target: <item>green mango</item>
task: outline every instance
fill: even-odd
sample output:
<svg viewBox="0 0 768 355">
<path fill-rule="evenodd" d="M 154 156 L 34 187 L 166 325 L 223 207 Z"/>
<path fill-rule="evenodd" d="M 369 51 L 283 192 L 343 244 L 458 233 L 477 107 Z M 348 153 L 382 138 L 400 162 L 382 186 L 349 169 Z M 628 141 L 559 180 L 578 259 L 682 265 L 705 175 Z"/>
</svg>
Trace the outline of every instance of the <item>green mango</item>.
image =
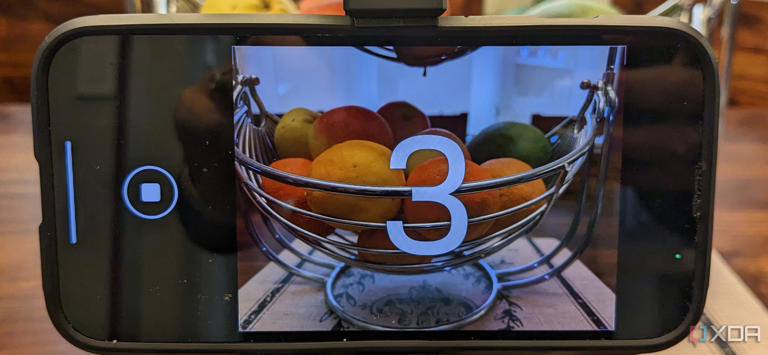
<svg viewBox="0 0 768 355">
<path fill-rule="evenodd" d="M 588 0 L 552 0 L 545 1 L 530 8 L 523 14 L 530 15 L 547 18 L 592 18 L 601 15 L 617 15 L 622 14 L 622 11 L 612 5 Z"/>
<path fill-rule="evenodd" d="M 524 162 L 535 168 L 547 163 L 551 155 L 551 145 L 544 133 L 534 126 L 523 123 L 505 121 L 493 124 L 485 128 L 468 143 L 467 147 L 474 162 L 480 164 L 492 159 L 501 158 L 515 158 Z"/>
</svg>

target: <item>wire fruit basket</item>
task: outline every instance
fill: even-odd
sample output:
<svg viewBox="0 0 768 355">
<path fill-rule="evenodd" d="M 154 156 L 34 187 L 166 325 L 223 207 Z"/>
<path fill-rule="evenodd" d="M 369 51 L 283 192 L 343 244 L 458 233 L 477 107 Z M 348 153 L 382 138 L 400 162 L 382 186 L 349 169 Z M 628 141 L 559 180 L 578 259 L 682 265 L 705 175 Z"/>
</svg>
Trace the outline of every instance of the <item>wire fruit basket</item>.
<svg viewBox="0 0 768 355">
<path fill-rule="evenodd" d="M 257 211 L 255 218 L 244 217 L 249 234 L 267 257 L 288 272 L 324 285 L 326 303 L 336 315 L 358 328 L 380 330 L 429 330 L 452 329 L 466 325 L 480 318 L 492 306 L 500 288 L 518 288 L 545 281 L 557 276 L 575 260 L 589 245 L 599 216 L 608 163 L 614 111 L 618 100 L 614 91 L 615 65 L 620 49 L 612 46 L 609 51 L 606 70 L 598 81 L 584 80 L 579 87 L 586 91 L 584 103 L 578 113 L 565 119 L 545 135 L 552 144 L 552 156 L 548 163 L 523 173 L 494 179 L 464 183 L 455 191 L 457 195 L 495 190 L 541 179 L 547 184 L 545 192 L 521 204 L 494 213 L 468 219 L 469 225 L 495 220 L 534 207 L 535 211 L 515 223 L 470 241 L 465 241 L 453 251 L 433 257 L 429 262 L 391 264 L 358 257 L 361 252 L 392 257 L 405 256 L 405 251 L 368 248 L 356 245 L 357 233 L 338 229 L 328 236 L 314 234 L 284 217 L 286 211 L 334 225 L 352 226 L 356 229 L 386 229 L 386 224 L 343 219 L 320 214 L 285 203 L 267 194 L 261 185 L 263 177 L 294 186 L 331 193 L 374 198 L 409 198 L 413 192 L 409 186 L 366 186 L 319 180 L 287 173 L 268 166 L 278 158 L 272 139 L 279 117 L 269 112 L 257 93 L 258 78 L 235 73 L 235 153 L 237 174 L 247 203 Z M 399 322 L 391 315 L 366 312 L 347 304 L 339 297 L 350 278 L 378 274 L 385 281 L 376 283 L 376 287 L 404 290 L 427 287 L 427 280 L 442 284 L 446 290 L 440 296 L 456 299 L 456 304 L 472 304 L 416 323 Z M 515 263 L 521 266 L 496 270 L 482 260 L 523 238 L 530 238 L 530 233 L 541 223 L 558 199 L 577 180 L 581 188 L 569 227 L 553 248 L 534 260 Z M 450 222 L 404 223 L 405 231 L 450 227 Z M 589 186 L 591 159 L 598 159 L 599 172 L 596 184 Z M 302 261 L 294 266 L 286 261 L 276 249 L 276 244 Z M 467 276 L 482 279 L 488 288 L 465 288 Z M 419 307 L 435 301 L 428 289 Z M 383 290 L 368 290 L 372 304 Z M 556 265 L 552 261 L 559 255 L 564 255 Z M 586 228 L 579 234 L 582 224 L 586 219 Z"/>
</svg>

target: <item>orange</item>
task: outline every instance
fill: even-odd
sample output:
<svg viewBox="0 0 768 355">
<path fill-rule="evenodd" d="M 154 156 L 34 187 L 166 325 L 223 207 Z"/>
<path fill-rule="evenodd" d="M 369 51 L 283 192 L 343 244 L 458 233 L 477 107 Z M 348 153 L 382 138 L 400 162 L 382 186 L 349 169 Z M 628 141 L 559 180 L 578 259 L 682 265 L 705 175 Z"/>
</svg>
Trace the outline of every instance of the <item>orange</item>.
<svg viewBox="0 0 768 355">
<path fill-rule="evenodd" d="M 417 166 L 410 174 L 407 181 L 408 186 L 434 186 L 443 182 L 447 176 L 448 168 L 447 158 L 439 157 L 428 160 Z M 409 223 L 421 223 L 445 221 L 450 221 L 450 214 L 444 206 L 433 202 L 417 202 L 407 199 L 404 203 L 404 210 L 405 220 Z M 458 199 L 465 205 L 469 219 L 497 212 L 499 207 L 498 194 L 492 191 L 458 195 Z M 487 171 L 472 161 L 465 160 L 465 176 L 463 181 L 467 182 L 491 179 L 492 177 Z M 469 225 L 465 241 L 474 240 L 484 235 L 494 222 L 488 221 Z M 447 234 L 448 228 L 422 229 L 417 232 L 429 240 L 439 240 Z"/>
<path fill-rule="evenodd" d="M 499 196 L 500 206 L 499 210 L 508 209 L 520 204 L 524 203 L 537 197 L 546 192 L 546 187 L 542 179 L 532 181 L 498 190 L 496 190 Z M 484 168 L 491 174 L 493 178 L 498 178 L 521 173 L 532 169 L 532 167 L 524 162 L 514 158 L 499 158 L 486 161 L 486 162 L 480 165 Z M 495 232 L 512 225 L 528 216 L 542 206 L 545 203 L 541 202 L 520 211 L 496 220 L 489 232 Z"/>
<path fill-rule="evenodd" d="M 389 166 L 391 150 L 380 144 L 369 141 L 359 140 L 350 140 L 332 146 L 320 154 L 312 163 L 309 176 L 317 179 L 351 184 L 381 186 L 405 186 L 404 172 L 400 170 L 391 170 Z M 398 214 L 401 204 L 401 199 L 395 198 L 361 197 L 310 190 L 307 194 L 307 200 L 313 212 L 335 217 L 358 221 L 382 223 L 392 218 Z M 352 230 L 360 230 L 360 228 L 347 225 L 336 227 Z"/>
<path fill-rule="evenodd" d="M 370 252 L 358 251 L 358 258 L 364 261 L 381 264 L 399 265 L 414 264 L 421 264 L 428 263 L 432 260 L 432 256 L 426 256 L 406 254 L 379 254 Z M 392 242 L 386 230 L 380 229 L 373 229 L 360 232 L 357 241 L 357 246 L 374 249 L 397 250 L 397 248 Z M 421 241 L 425 238 L 419 238 Z"/>
<path fill-rule="evenodd" d="M 300 13 L 305 14 L 312 14 L 335 15 L 345 15 L 345 12 L 342 0 L 304 0 L 299 3 L 299 9 Z"/>
<path fill-rule="evenodd" d="M 267 178 L 262 178 L 262 185 L 265 192 L 271 196 L 281 201 L 302 209 L 309 210 L 309 206 L 306 199 L 306 192 L 304 188 L 298 187 L 283 183 Z M 326 224 L 321 221 L 310 218 L 285 208 L 280 208 L 272 204 L 280 214 L 294 224 L 306 230 L 319 235 L 324 236 L 330 234 L 334 228 Z M 270 167 L 290 173 L 302 176 L 308 176 L 311 164 L 310 160 L 302 158 L 287 158 L 273 162 Z"/>
</svg>

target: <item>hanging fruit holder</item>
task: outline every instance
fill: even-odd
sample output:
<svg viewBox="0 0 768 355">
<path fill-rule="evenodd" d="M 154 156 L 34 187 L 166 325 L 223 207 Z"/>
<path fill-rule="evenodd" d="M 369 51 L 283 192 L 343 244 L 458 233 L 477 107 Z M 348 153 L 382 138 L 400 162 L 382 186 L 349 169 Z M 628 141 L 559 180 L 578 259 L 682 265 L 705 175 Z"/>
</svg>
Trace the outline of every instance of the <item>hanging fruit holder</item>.
<svg viewBox="0 0 768 355">
<path fill-rule="evenodd" d="M 397 186 L 365 186 L 326 181 L 290 174 L 268 166 L 279 158 L 272 139 L 279 117 L 269 112 L 257 93 L 259 78 L 235 74 L 235 152 L 237 173 L 245 200 L 255 214 L 244 213 L 243 218 L 251 237 L 269 259 L 290 273 L 324 285 L 326 303 L 336 315 L 358 328 L 382 330 L 424 330 L 455 329 L 475 321 L 488 311 L 494 303 L 499 289 L 525 287 L 556 277 L 575 260 L 589 245 L 599 217 L 608 164 L 614 113 L 618 100 L 614 91 L 617 56 L 621 56 L 621 48 L 613 47 L 609 50 L 606 72 L 598 81 L 584 80 L 579 87 L 586 92 L 584 102 L 578 113 L 565 119 L 545 135 L 552 143 L 552 156 L 548 163 L 524 173 L 488 180 L 463 183 L 454 194 L 481 192 L 513 186 L 540 179 L 546 182 L 546 191 L 533 199 L 502 211 L 469 219 L 469 225 L 497 219 L 535 206 L 535 211 L 523 219 L 500 230 L 463 243 L 453 251 L 435 257 L 426 263 L 396 265 L 366 261 L 358 257 L 359 252 L 397 257 L 404 255 L 404 251 L 367 248 L 356 245 L 356 232 L 338 230 L 327 236 L 314 234 L 284 218 L 285 211 L 332 224 L 353 226 L 357 229 L 386 229 L 386 224 L 350 220 L 324 215 L 283 202 L 264 192 L 262 177 L 298 187 L 332 193 L 371 198 L 407 198 L 411 196 L 411 187 Z M 353 278 L 361 279 L 374 274 L 381 279 L 365 291 L 370 303 L 376 304 L 375 297 L 386 291 L 376 288 L 403 289 L 426 286 L 428 281 L 445 286 L 444 294 L 454 292 L 464 299 L 471 299 L 470 306 L 447 311 L 429 321 L 404 324 L 393 319 L 394 315 L 376 315 L 348 304 L 340 296 Z M 533 260 L 515 260 L 516 267 L 496 270 L 483 260 L 518 240 L 530 238 L 530 234 L 547 216 L 552 207 L 575 180 L 580 190 L 569 228 L 559 239 L 555 247 Z M 404 230 L 411 231 L 426 228 L 448 228 L 450 222 L 404 224 Z M 589 186 L 591 159 L 598 159 L 599 171 L 596 184 Z M 467 276 L 481 280 L 487 287 L 465 287 Z M 293 263 L 285 258 L 286 252 L 294 255 L 301 262 Z M 281 254 L 275 246 L 285 249 Z M 587 228 L 580 228 L 585 221 Z"/>
</svg>

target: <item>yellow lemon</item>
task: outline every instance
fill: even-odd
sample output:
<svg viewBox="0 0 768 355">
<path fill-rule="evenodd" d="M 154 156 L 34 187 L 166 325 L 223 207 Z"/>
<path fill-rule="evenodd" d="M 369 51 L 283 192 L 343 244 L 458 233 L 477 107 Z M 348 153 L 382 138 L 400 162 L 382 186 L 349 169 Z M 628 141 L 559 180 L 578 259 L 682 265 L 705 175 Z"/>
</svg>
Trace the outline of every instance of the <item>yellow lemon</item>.
<svg viewBox="0 0 768 355">
<path fill-rule="evenodd" d="M 391 150 L 384 146 L 373 142 L 361 140 L 350 140 L 332 146 L 319 155 L 312 163 L 309 176 L 315 179 L 353 184 L 381 186 L 405 186 L 404 172 L 400 170 L 393 170 L 389 168 Z M 402 199 L 392 198 L 363 197 L 309 190 L 307 194 L 307 201 L 312 211 L 326 215 L 350 220 L 382 223 L 398 215 Z M 336 226 L 340 228 L 354 230 L 366 229 L 349 226 Z"/>
<path fill-rule="evenodd" d="M 320 114 L 305 108 L 295 108 L 283 115 L 276 128 L 274 136 L 275 145 L 279 155 L 282 158 L 301 158 L 312 159 L 309 148 L 308 137 L 309 133 L 313 128 L 315 121 Z"/>
<path fill-rule="evenodd" d="M 202 13 L 284 13 L 296 13 L 298 10 L 297 6 L 291 0 L 206 0 L 199 11 Z"/>
</svg>

